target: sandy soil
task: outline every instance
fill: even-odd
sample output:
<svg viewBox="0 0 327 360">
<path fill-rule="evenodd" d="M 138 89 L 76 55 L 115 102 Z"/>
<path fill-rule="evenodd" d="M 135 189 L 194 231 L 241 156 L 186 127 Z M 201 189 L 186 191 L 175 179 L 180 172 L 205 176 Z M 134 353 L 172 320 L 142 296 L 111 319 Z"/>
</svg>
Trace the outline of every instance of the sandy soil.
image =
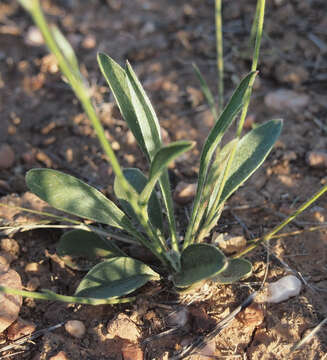
<svg viewBox="0 0 327 360">
<path fill-rule="evenodd" d="M 173 165 L 174 187 L 179 181 L 194 182 L 197 176 L 200 148 L 214 121 L 199 90 L 199 85 L 192 69 L 192 62 L 196 63 L 204 73 L 212 90 L 216 92 L 215 37 L 213 1 L 193 0 L 189 1 L 111 0 L 105 1 L 60 0 L 42 2 L 49 18 L 60 26 L 71 42 L 92 87 L 95 102 L 108 135 L 123 166 L 140 168 L 147 171 L 144 159 L 127 132 L 127 127 L 121 117 L 96 63 L 96 51 L 105 51 L 121 63 L 127 58 L 133 65 L 153 103 L 168 140 L 188 139 L 197 141 L 197 147 Z M 314 167 L 308 159 L 308 153 L 327 150 L 326 97 L 327 5 L 325 1 L 275 1 L 268 2 L 264 37 L 260 65 L 260 78 L 256 85 L 246 125 L 248 130 L 255 124 L 274 118 L 284 118 L 283 133 L 263 167 L 231 199 L 215 231 L 241 235 L 245 231 L 241 224 L 246 224 L 248 240 L 269 230 L 327 181 L 326 166 Z M 36 208 L 43 207 L 27 191 L 23 176 L 27 170 L 36 167 L 46 167 L 64 171 L 80 178 L 111 196 L 113 180 L 112 169 L 103 156 L 90 124 L 68 86 L 63 82 L 53 59 L 42 45 L 31 44 L 33 25 L 29 18 L 15 2 L 5 0 L 0 3 L 0 142 L 9 144 L 14 153 L 14 162 L 0 172 L 0 201 Z M 223 287 L 212 284 L 194 294 L 194 303 L 188 307 L 189 315 L 186 326 L 171 335 L 144 341 L 149 337 L 167 330 L 167 316 L 180 307 L 181 301 L 172 291 L 169 283 L 150 284 L 141 290 L 140 300 L 131 305 L 105 306 L 80 306 L 24 299 L 19 317 L 34 323 L 40 330 L 70 319 L 83 320 L 87 331 L 82 339 L 72 338 L 62 327 L 10 352 L 22 351 L 14 359 L 79 359 L 136 359 L 140 358 L 153 359 L 168 359 L 200 336 L 210 333 L 217 322 L 233 311 L 264 278 L 267 265 L 267 251 L 261 247 L 249 257 L 255 264 L 253 276 L 245 282 Z M 291 347 L 327 316 L 327 232 L 319 231 L 291 236 L 271 241 L 268 281 L 274 281 L 289 272 L 285 264 L 304 279 L 301 295 L 279 304 L 265 305 L 253 310 L 255 320 L 245 313 L 232 321 L 212 342 L 214 351 L 207 359 L 324 359 L 327 352 L 327 327 L 323 327 L 307 344 L 295 353 L 290 354 Z M 12 235 L 12 266 L 21 276 L 25 287 L 33 280 L 38 286 L 64 294 L 72 294 L 83 274 L 65 267 L 54 252 L 61 231 L 37 230 Z M 224 5 L 224 35 L 226 100 L 241 77 L 250 69 L 250 58 L 246 47 L 256 1 L 226 1 Z M 128 314 L 141 333 L 139 341 L 128 350 L 120 338 L 108 339 L 107 324 L 119 313 Z M 286 230 L 300 230 L 327 222 L 327 208 L 325 196 Z M 300 104 L 294 104 L 285 96 L 283 106 L 271 102 L 271 96 L 281 89 L 294 91 Z M 0 209 L 0 222 L 32 221 L 29 215 Z M 182 224 L 187 206 L 177 206 L 178 222 Z M 10 343 L 5 332 L 0 335 L 0 348 Z"/>
</svg>

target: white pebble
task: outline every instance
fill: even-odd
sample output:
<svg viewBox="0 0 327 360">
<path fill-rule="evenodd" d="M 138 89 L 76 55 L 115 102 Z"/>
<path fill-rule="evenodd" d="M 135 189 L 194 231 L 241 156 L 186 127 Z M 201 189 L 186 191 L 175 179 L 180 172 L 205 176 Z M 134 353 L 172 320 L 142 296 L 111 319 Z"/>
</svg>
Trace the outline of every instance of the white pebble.
<svg viewBox="0 0 327 360">
<path fill-rule="evenodd" d="M 44 44 L 44 40 L 40 30 L 35 26 L 31 26 L 27 31 L 27 32 L 25 36 L 25 42 L 27 45 L 34 46 L 40 46 Z"/>
<path fill-rule="evenodd" d="M 172 327 L 181 327 L 185 326 L 188 320 L 188 312 L 187 308 L 183 307 L 179 309 L 170 314 L 167 319 L 167 324 Z"/>
<path fill-rule="evenodd" d="M 299 111 L 303 108 L 309 104 L 310 98 L 308 95 L 300 93 L 295 92 L 291 90 L 281 89 L 276 90 L 276 91 L 268 93 L 265 97 L 264 101 L 267 106 L 275 110 L 285 110 L 289 109 L 295 112 Z"/>
<path fill-rule="evenodd" d="M 266 302 L 271 303 L 278 303 L 286 300 L 291 297 L 296 296 L 300 293 L 302 285 L 300 280 L 296 276 L 292 275 L 288 275 L 268 285 L 268 293 L 266 298 Z"/>
<path fill-rule="evenodd" d="M 85 332 L 85 326 L 82 321 L 76 320 L 70 320 L 66 322 L 65 327 L 66 331 L 72 336 L 77 338 L 81 338 L 84 336 Z"/>
</svg>

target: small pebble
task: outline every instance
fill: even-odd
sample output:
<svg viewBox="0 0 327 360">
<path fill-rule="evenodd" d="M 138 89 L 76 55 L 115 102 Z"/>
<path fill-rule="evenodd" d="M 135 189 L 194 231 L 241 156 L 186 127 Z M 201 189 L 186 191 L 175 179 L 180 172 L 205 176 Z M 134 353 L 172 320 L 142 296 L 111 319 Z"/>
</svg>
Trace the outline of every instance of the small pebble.
<svg viewBox="0 0 327 360">
<path fill-rule="evenodd" d="M 19 313 L 22 303 L 22 296 L 16 295 L 4 294 L 0 293 L 0 304 L 1 302 L 0 311 L 0 333 L 7 329 L 18 317 Z M 17 272 L 11 269 L 7 271 L 3 271 L 0 266 L 0 285 L 18 289 L 22 288 L 21 278 Z"/>
<path fill-rule="evenodd" d="M 82 47 L 86 49 L 93 49 L 96 45 L 96 38 L 92 35 L 87 35 L 82 42 Z"/>
<path fill-rule="evenodd" d="M 2 144 L 0 147 L 0 168 L 1 170 L 8 169 L 12 167 L 15 161 L 15 155 L 13 149 L 7 144 Z"/>
<path fill-rule="evenodd" d="M 295 91 L 283 89 L 280 89 L 273 92 L 267 94 L 264 99 L 265 105 L 273 109 L 281 111 L 290 110 L 297 112 L 301 110 L 304 107 L 308 105 L 310 99 L 308 95 L 295 92 Z"/>
<path fill-rule="evenodd" d="M 120 313 L 112 320 L 108 323 L 107 328 L 108 333 L 107 338 L 111 339 L 115 338 L 117 336 L 123 339 L 127 340 L 131 342 L 137 342 L 140 336 L 140 332 L 136 324 L 132 321 L 129 318 L 126 314 L 122 313 Z"/>
<path fill-rule="evenodd" d="M 85 327 L 84 323 L 78 320 L 70 320 L 66 322 L 65 327 L 66 331 L 73 337 L 78 338 L 82 338 L 84 335 L 86 330 Z"/>
<path fill-rule="evenodd" d="M 312 151 L 308 153 L 306 159 L 307 164 L 311 167 L 318 168 L 327 168 L 327 152 L 321 151 Z"/>
<path fill-rule="evenodd" d="M 40 46 L 44 44 L 44 40 L 42 35 L 39 29 L 35 26 L 30 26 L 27 31 L 25 38 L 25 43 L 30 46 Z"/>
<path fill-rule="evenodd" d="M 245 248 L 246 244 L 246 239 L 242 236 L 231 236 L 227 234 L 219 233 L 214 233 L 213 235 L 213 239 L 216 244 L 227 254 L 230 254 L 238 252 Z"/>
<path fill-rule="evenodd" d="M 35 277 L 33 277 L 28 281 L 27 285 L 27 289 L 30 291 L 34 291 L 38 289 L 40 285 L 40 281 L 39 278 Z"/>
<path fill-rule="evenodd" d="M 177 184 L 173 197 L 176 202 L 182 205 L 184 205 L 190 202 L 194 199 L 196 193 L 197 185 L 196 183 L 190 184 L 182 181 Z"/>
<path fill-rule="evenodd" d="M 302 285 L 300 280 L 296 276 L 292 275 L 288 275 L 275 282 L 268 284 L 268 288 L 267 295 L 265 301 L 269 303 L 279 303 L 288 299 L 291 297 L 299 295 Z"/>
<path fill-rule="evenodd" d="M 246 326 L 257 326 L 261 325 L 264 319 L 264 314 L 261 305 L 256 303 L 252 303 L 237 315 L 236 318 Z"/>
<path fill-rule="evenodd" d="M 6 252 L 0 252 L 0 264 L 2 271 L 8 271 L 11 263 L 14 259 L 14 258 L 10 253 Z"/>
<path fill-rule="evenodd" d="M 2 250 L 9 253 L 14 256 L 18 256 L 20 248 L 18 243 L 16 240 L 8 238 L 4 238 L 0 240 L 0 246 L 1 250 Z"/>
<path fill-rule="evenodd" d="M 135 138 L 131 130 L 128 130 L 126 134 L 125 140 L 126 138 L 126 143 L 130 146 L 135 146 L 137 143 Z"/>
<path fill-rule="evenodd" d="M 25 267 L 25 272 L 38 272 L 40 269 L 40 267 L 38 263 L 34 262 L 30 263 L 28 263 Z"/>
<path fill-rule="evenodd" d="M 23 336 L 25 336 L 30 334 L 34 332 L 36 328 L 36 326 L 34 323 L 26 321 L 18 317 L 17 321 L 12 324 L 7 330 L 7 335 L 8 339 L 14 341 Z"/>
</svg>

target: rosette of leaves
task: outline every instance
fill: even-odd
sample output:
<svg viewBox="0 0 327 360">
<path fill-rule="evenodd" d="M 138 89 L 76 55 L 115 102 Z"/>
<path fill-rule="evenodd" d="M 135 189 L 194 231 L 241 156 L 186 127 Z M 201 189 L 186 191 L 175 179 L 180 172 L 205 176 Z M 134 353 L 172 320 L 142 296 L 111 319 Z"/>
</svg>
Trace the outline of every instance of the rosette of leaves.
<svg viewBox="0 0 327 360">
<path fill-rule="evenodd" d="M 236 118 L 244 103 L 248 89 L 256 76 L 255 72 L 250 73 L 241 82 L 209 134 L 201 152 L 198 185 L 191 218 L 185 237 L 184 244 L 180 242 L 175 220 L 167 167 L 176 158 L 193 147 L 195 143 L 188 141 L 178 141 L 164 146 L 161 139 L 159 122 L 151 103 L 130 64 L 123 68 L 107 55 L 99 53 L 98 60 L 101 70 L 107 81 L 122 115 L 135 137 L 149 164 L 148 176 L 136 168 L 122 169 L 115 179 L 114 188 L 117 204 L 110 200 L 99 191 L 73 176 L 49 169 L 31 169 L 26 176 L 26 183 L 30 190 L 53 207 L 64 212 L 101 224 L 109 229 L 115 229 L 115 233 L 128 241 L 140 244 L 150 250 L 158 260 L 155 269 L 149 265 L 128 256 L 111 240 L 95 231 L 75 230 L 66 233 L 61 237 L 57 251 L 68 266 L 78 270 L 89 270 L 75 292 L 75 296 L 99 299 L 117 298 L 129 294 L 149 281 L 159 279 L 161 273 L 170 273 L 176 288 L 185 289 L 200 281 L 212 278 L 221 283 L 233 282 L 251 273 L 251 264 L 244 259 L 230 260 L 216 246 L 204 243 L 203 239 L 217 222 L 226 201 L 262 163 L 271 150 L 280 132 L 282 124 L 280 120 L 272 120 L 256 128 L 240 139 L 236 139 L 220 148 L 223 136 Z M 232 153 L 233 161 L 229 162 Z"/>
</svg>

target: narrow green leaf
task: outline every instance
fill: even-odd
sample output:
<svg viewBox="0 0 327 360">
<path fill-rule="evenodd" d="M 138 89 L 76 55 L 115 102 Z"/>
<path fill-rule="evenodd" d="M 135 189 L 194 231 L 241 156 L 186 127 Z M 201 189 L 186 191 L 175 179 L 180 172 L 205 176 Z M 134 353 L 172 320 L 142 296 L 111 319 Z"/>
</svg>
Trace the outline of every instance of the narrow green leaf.
<svg viewBox="0 0 327 360">
<path fill-rule="evenodd" d="M 282 120 L 271 120 L 255 128 L 241 139 L 237 146 L 236 151 L 230 170 L 229 175 L 222 193 L 220 201 L 218 205 L 227 200 L 227 199 L 243 182 L 247 180 L 264 161 L 272 149 L 280 134 L 282 127 Z"/>
<path fill-rule="evenodd" d="M 151 160 L 156 152 L 160 149 L 162 144 L 161 140 L 160 129 L 159 123 L 156 115 L 151 103 L 130 64 L 127 61 L 126 72 L 126 82 L 127 82 L 131 99 L 138 121 L 142 134 L 144 142 Z"/>
<path fill-rule="evenodd" d="M 144 140 L 138 119 L 135 113 L 130 94 L 129 89 L 126 78 L 126 73 L 124 69 L 111 58 L 107 55 L 102 53 L 98 53 L 98 62 L 101 70 L 108 83 L 109 86 L 113 94 L 121 113 L 124 119 L 127 123 L 135 138 L 145 155 L 149 158 L 149 154 L 145 144 Z"/>
<path fill-rule="evenodd" d="M 159 123 L 157 117 L 149 99 L 147 96 L 131 66 L 127 62 L 126 72 L 126 76 L 131 98 L 141 131 L 150 162 L 152 161 L 155 153 L 161 148 L 162 144 Z M 170 233 L 172 240 L 172 245 L 175 251 L 179 251 L 177 243 L 176 226 L 173 210 L 173 204 L 168 173 L 165 169 L 159 181 L 160 190 L 161 190 L 163 201 L 167 212 L 167 217 Z"/>
<path fill-rule="evenodd" d="M 18 0 L 19 3 L 28 11 L 32 13 L 33 9 L 35 12 L 35 8 L 39 7 L 39 0 Z"/>
<path fill-rule="evenodd" d="M 162 210 L 160 202 L 157 196 L 155 191 L 152 191 L 149 201 L 148 206 L 148 213 L 150 221 L 155 227 L 161 230 L 163 229 L 163 221 Z M 139 169 L 135 168 L 128 168 L 123 170 L 123 173 L 127 181 L 131 184 L 138 194 L 142 192 L 146 185 L 148 181 L 146 177 Z M 116 196 L 125 212 L 133 219 L 137 219 L 135 213 L 128 201 L 124 193 L 121 188 L 119 180 L 115 177 L 114 187 L 114 191 Z"/>
<path fill-rule="evenodd" d="M 97 265 L 88 272 L 79 285 L 74 295 L 82 297 L 88 297 L 100 299 L 113 298 L 122 296 L 132 292 L 143 285 L 150 280 L 155 280 L 159 279 L 159 275 L 151 269 L 151 268 L 140 261 L 127 257 L 117 257 L 105 261 Z"/>
<path fill-rule="evenodd" d="M 156 184 L 162 173 L 166 168 L 170 162 L 171 162 L 183 153 L 191 149 L 195 144 L 194 142 L 190 141 L 177 141 L 170 144 L 166 146 L 161 148 L 155 155 L 151 164 L 148 183 L 142 192 L 140 197 L 140 201 L 146 203 L 148 200 Z"/>
<path fill-rule="evenodd" d="M 210 170 L 208 171 L 208 175 L 206 180 L 203 192 L 203 203 L 206 209 L 207 214 L 210 210 L 218 193 L 222 178 L 223 171 L 226 165 L 231 150 L 237 141 L 236 138 L 225 145 L 221 150 L 217 152 L 216 158 L 212 164 Z M 202 203 L 200 208 L 203 206 Z"/>
<path fill-rule="evenodd" d="M 205 79 L 197 65 L 193 62 L 193 67 L 197 76 L 199 80 L 202 92 L 209 106 L 211 112 L 215 120 L 218 118 L 218 115 L 215 103 L 214 97 Z"/>
<path fill-rule="evenodd" d="M 247 277 L 251 276 L 252 272 L 252 264 L 248 261 L 244 259 L 232 259 L 230 260 L 229 260 L 227 268 L 223 271 L 217 275 L 212 278 L 213 281 L 218 283 L 221 284 L 230 284 L 238 281 Z"/>
<path fill-rule="evenodd" d="M 105 240 L 93 232 L 82 230 L 73 230 L 63 234 L 60 239 L 57 248 L 57 253 L 68 266 L 77 270 L 88 270 L 105 258 L 109 258 L 126 255 L 120 249 L 111 242 Z"/>
<path fill-rule="evenodd" d="M 32 298 L 42 300 L 54 301 L 58 301 L 70 303 L 75 303 L 91 305 L 96 306 L 96 305 L 113 304 L 128 303 L 136 300 L 136 298 L 132 297 L 117 299 L 118 298 L 112 299 L 98 299 L 85 297 L 67 296 L 59 294 L 49 290 L 43 289 L 43 292 L 37 292 L 21 290 L 0 285 L 0 292 L 9 294 L 18 295 L 28 298 Z"/>
<path fill-rule="evenodd" d="M 128 218 L 113 202 L 108 199 L 99 191 L 80 180 L 70 175 L 65 174 L 61 172 L 49 169 L 32 169 L 26 173 L 26 184 L 31 191 L 43 200 L 55 208 L 80 217 L 89 219 L 112 226 L 123 229 L 131 229 L 132 227 Z"/>
<path fill-rule="evenodd" d="M 216 222 L 211 222 L 209 226 L 206 226 L 207 215 L 212 207 L 217 196 L 221 185 L 224 173 L 225 168 L 231 151 L 233 147 L 237 142 L 236 138 L 225 145 L 221 150 L 217 149 L 216 152 L 216 158 L 209 169 L 207 178 L 204 186 L 201 204 L 200 204 L 196 219 L 194 222 L 192 239 L 196 239 L 196 242 L 201 242 L 204 237 L 208 234 Z"/>
<path fill-rule="evenodd" d="M 224 254 L 216 247 L 212 245 L 201 243 L 203 244 L 193 244 L 187 247 L 181 254 L 181 272 L 174 274 L 174 284 L 178 287 L 184 288 L 202 280 L 211 278 L 224 270 L 228 263 Z"/>
<path fill-rule="evenodd" d="M 202 194 L 210 163 L 214 152 L 221 140 L 224 134 L 231 124 L 242 107 L 246 97 L 246 93 L 249 85 L 256 75 L 256 72 L 252 72 L 243 79 L 230 100 L 209 134 L 203 148 L 200 160 L 200 165 L 198 183 L 196 196 L 194 202 L 191 221 L 187 232 L 184 247 L 188 245 L 192 236 L 194 223 L 197 216 L 198 210 L 202 200 Z"/>
<path fill-rule="evenodd" d="M 60 49 L 71 67 L 74 73 L 79 76 L 81 80 L 82 76 L 80 72 L 78 61 L 76 57 L 75 53 L 72 47 L 60 30 L 57 26 L 53 25 L 51 28 L 52 34 L 57 44 L 57 45 Z"/>
</svg>

